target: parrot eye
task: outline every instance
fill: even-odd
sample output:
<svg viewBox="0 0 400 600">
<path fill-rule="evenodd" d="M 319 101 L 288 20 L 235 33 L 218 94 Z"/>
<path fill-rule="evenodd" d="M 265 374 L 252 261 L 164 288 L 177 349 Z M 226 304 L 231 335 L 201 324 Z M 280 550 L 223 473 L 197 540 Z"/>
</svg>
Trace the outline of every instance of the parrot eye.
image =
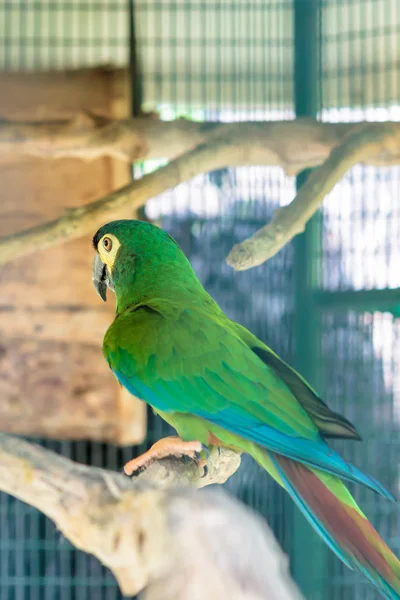
<svg viewBox="0 0 400 600">
<path fill-rule="evenodd" d="M 110 252 L 112 248 L 112 241 L 109 237 L 105 237 L 103 240 L 103 246 L 106 252 Z"/>
</svg>

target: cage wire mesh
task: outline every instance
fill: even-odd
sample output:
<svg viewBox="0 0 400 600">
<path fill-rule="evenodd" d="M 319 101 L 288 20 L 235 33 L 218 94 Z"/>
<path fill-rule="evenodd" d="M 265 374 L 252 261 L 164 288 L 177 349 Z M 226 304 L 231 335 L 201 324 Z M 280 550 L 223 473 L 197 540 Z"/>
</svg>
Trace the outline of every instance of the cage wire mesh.
<svg viewBox="0 0 400 600">
<path fill-rule="evenodd" d="M 358 428 L 365 442 L 361 444 L 334 444 L 343 455 L 362 469 L 374 475 L 395 492 L 399 492 L 399 464 L 400 440 L 398 358 L 400 320 L 393 290 L 399 287 L 399 211 L 400 167 L 380 168 L 359 165 L 350 170 L 324 201 L 322 212 L 323 225 L 317 260 L 321 273 L 321 285 L 326 292 L 327 307 L 322 310 L 320 368 L 324 382 L 325 398 L 333 409 L 345 414 Z M 389 0 L 381 2 L 368 0 L 364 2 L 326 2 L 323 7 L 322 30 L 322 104 L 321 119 L 328 121 L 371 121 L 400 120 L 400 79 L 398 67 L 400 23 L 399 5 Z M 376 496 L 357 486 L 352 486 L 352 491 L 364 511 L 395 553 L 400 556 L 400 513 L 396 506 L 379 500 Z M 325 573 L 329 573 L 331 600 L 375 599 L 379 596 L 363 578 L 351 572 L 329 553 Z M 390 290 L 376 297 L 375 305 L 365 310 L 365 291 L 374 289 Z M 335 292 L 357 291 L 340 302 Z M 340 20 L 340 29 L 333 25 Z M 386 310 L 391 302 L 391 313 Z"/>
<path fill-rule="evenodd" d="M 321 233 L 308 259 L 320 269 L 321 292 L 325 302 L 319 306 L 318 361 L 313 367 L 319 371 L 323 398 L 357 425 L 367 444 L 337 444 L 343 454 L 393 489 L 398 488 L 398 470 L 400 413 L 398 368 L 399 320 L 397 313 L 388 313 L 383 302 L 365 311 L 359 293 L 370 289 L 399 287 L 398 253 L 400 169 L 354 168 L 323 203 Z M 143 107 L 158 111 L 165 120 L 178 116 L 215 121 L 292 119 L 294 115 L 293 1 L 255 0 L 208 1 L 192 0 L 136 0 L 134 5 L 138 46 L 143 76 Z M 206 288 L 229 315 L 249 328 L 291 363 L 295 360 L 294 315 L 300 310 L 294 282 L 296 259 L 291 243 L 263 267 L 235 274 L 223 262 L 232 244 L 250 235 L 270 218 L 276 208 L 292 200 L 296 183 L 277 168 L 222 169 L 197 178 L 147 203 L 147 217 L 158 220 L 181 244 Z M 400 15 L 397 0 L 325 0 L 319 4 L 321 68 L 319 80 L 322 120 L 339 121 L 400 119 L 398 68 Z M 124 1 L 90 0 L 85 1 L 3 0 L 0 9 L 0 25 L 3 29 L 2 69 L 20 70 L 81 67 L 103 64 L 128 65 L 129 52 L 128 2 Z M 111 575 L 93 558 L 76 551 L 55 530 L 52 524 L 35 510 L 1 494 L 0 600 L 115 600 L 121 596 Z M 241 470 L 226 484 L 229 489 L 263 514 L 288 552 L 301 548 L 306 555 L 314 539 L 290 527 L 291 502 L 252 461 L 245 459 Z M 306 597 L 313 600 L 377 599 L 376 591 L 327 552 L 320 571 L 307 582 Z M 399 510 L 362 489 L 356 489 L 356 499 L 396 553 L 400 554 Z M 130 452 L 95 443 L 43 442 L 47 446 L 78 461 L 118 469 Z M 148 444 L 165 434 L 165 426 L 157 419 L 150 420 Z M 337 293 L 358 291 L 337 303 Z M 154 169 L 158 164 L 146 163 L 143 171 Z"/>
</svg>

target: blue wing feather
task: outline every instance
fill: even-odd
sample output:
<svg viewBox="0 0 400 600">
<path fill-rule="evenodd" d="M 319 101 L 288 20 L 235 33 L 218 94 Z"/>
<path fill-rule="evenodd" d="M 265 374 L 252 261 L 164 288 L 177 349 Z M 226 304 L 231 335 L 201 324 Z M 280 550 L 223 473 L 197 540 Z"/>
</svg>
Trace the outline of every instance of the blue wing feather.
<svg viewBox="0 0 400 600">
<path fill-rule="evenodd" d="M 193 409 L 192 413 L 199 417 L 245 438 L 270 450 L 299 461 L 309 466 L 317 468 L 334 475 L 338 475 L 347 480 L 363 484 L 372 490 L 395 502 L 395 497 L 376 480 L 345 461 L 341 456 L 326 444 L 323 440 L 316 442 L 302 438 L 288 435 L 264 423 L 249 414 L 245 414 L 231 406 L 215 413 L 203 411 L 198 407 Z M 177 412 L 170 408 L 183 392 L 175 382 L 158 382 L 151 389 L 137 378 L 128 378 L 120 371 L 116 371 L 115 375 L 122 385 L 128 389 L 131 393 L 144 400 L 161 412 Z M 185 406 L 190 405 L 190 399 L 186 399 Z"/>
</svg>

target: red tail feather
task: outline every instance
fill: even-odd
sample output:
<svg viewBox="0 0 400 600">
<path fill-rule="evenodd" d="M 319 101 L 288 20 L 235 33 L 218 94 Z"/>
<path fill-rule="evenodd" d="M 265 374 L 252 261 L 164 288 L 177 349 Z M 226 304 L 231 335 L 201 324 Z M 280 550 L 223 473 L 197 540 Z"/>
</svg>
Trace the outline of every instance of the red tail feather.
<svg viewBox="0 0 400 600">
<path fill-rule="evenodd" d="M 373 580 L 383 593 L 391 594 L 384 583 L 388 584 L 395 594 L 386 597 L 400 598 L 400 563 L 366 518 L 356 509 L 341 501 L 312 470 L 299 463 L 284 457 L 276 455 L 276 460 L 288 480 L 298 495 L 329 536 L 339 545 L 348 561 L 352 563 Z"/>
</svg>

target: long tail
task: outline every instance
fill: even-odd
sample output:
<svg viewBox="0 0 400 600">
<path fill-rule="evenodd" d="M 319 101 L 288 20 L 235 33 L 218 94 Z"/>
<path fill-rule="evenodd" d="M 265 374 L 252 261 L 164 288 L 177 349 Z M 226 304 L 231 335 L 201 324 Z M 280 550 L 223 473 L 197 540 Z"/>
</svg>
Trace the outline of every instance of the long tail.
<svg viewBox="0 0 400 600">
<path fill-rule="evenodd" d="M 302 464 L 277 454 L 263 452 L 263 456 L 254 456 L 288 492 L 309 521 L 330 547 L 347 566 L 360 570 L 381 593 L 387 600 L 400 600 L 400 562 L 380 537 L 360 509 L 346 487 L 339 478 L 321 471 L 307 467 Z"/>
</svg>

